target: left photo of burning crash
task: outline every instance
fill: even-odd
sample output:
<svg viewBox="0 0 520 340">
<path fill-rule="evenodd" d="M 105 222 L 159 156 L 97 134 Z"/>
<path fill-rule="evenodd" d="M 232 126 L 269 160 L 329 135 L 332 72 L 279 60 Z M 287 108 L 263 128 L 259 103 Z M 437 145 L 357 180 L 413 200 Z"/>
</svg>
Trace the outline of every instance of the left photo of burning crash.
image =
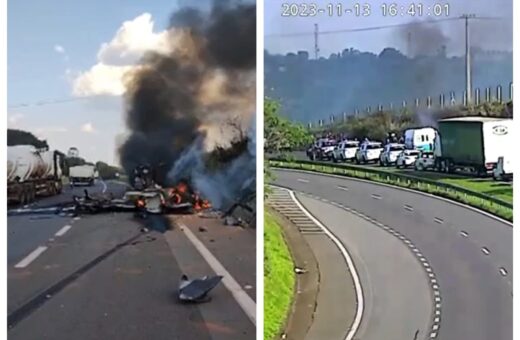
<svg viewBox="0 0 520 340">
<path fill-rule="evenodd" d="M 161 339 L 256 339 L 256 5 L 254 1 L 213 0 L 203 1 L 120 1 L 56 2 L 29 0 L 8 2 L 7 227 L 8 338 L 12 340 Z"/>
</svg>

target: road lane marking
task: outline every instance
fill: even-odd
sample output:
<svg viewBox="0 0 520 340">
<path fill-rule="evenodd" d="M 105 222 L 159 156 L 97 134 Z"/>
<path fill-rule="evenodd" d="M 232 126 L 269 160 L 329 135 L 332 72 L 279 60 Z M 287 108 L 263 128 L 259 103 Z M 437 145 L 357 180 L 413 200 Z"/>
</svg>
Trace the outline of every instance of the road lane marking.
<svg viewBox="0 0 520 340">
<path fill-rule="evenodd" d="M 434 221 L 439 224 L 443 224 L 444 222 L 444 220 L 440 218 L 436 217 L 435 216 Z"/>
<path fill-rule="evenodd" d="M 337 178 L 346 181 L 355 181 L 367 183 L 374 185 L 384 186 L 398 190 L 406 191 L 436 199 L 455 205 L 468 209 L 486 216 L 490 218 L 508 225 L 508 226 L 513 227 L 513 223 L 509 221 L 477 208 L 443 197 L 434 195 L 426 192 L 407 188 L 380 182 L 376 182 L 364 179 L 351 177 L 347 178 L 344 176 L 337 175 L 325 173 L 318 173 L 310 171 L 295 169 L 284 169 L 278 168 L 277 171 L 294 172 L 294 173 L 307 174 L 315 176 L 320 176 Z"/>
<path fill-rule="evenodd" d="M 65 225 L 65 226 L 61 228 L 58 232 L 55 233 L 55 236 L 60 237 L 64 235 L 65 233 L 71 229 L 71 226 L 69 225 Z"/>
<path fill-rule="evenodd" d="M 190 230 L 188 227 L 181 222 L 177 222 L 186 236 L 217 275 L 223 276 L 222 281 L 225 286 L 231 293 L 237 302 L 255 326 L 256 326 L 256 303 L 251 298 L 218 260 Z"/>
<path fill-rule="evenodd" d="M 506 269 L 502 267 L 501 266 L 499 270 L 502 276 L 507 276 L 508 273 Z"/>
<path fill-rule="evenodd" d="M 430 337 L 434 339 L 437 335 L 436 329 L 437 331 L 440 326 L 441 302 L 441 294 L 440 289 L 430 264 L 421 252 L 415 246 L 411 241 L 397 231 L 375 220 L 368 216 L 361 213 L 357 213 L 355 209 L 345 208 L 344 209 L 354 213 L 364 219 L 384 229 L 401 240 L 411 248 L 419 260 L 431 281 L 432 289 L 436 303 L 434 312 L 436 317 L 433 320 Z M 332 205 L 336 206 L 340 206 L 342 205 L 336 202 L 331 202 Z M 317 197 L 318 200 L 323 201 L 328 201 L 321 197 Z M 312 195 L 303 194 L 304 196 L 311 197 Z M 284 189 L 293 194 L 290 190 Z"/>
<path fill-rule="evenodd" d="M 106 183 L 102 180 L 101 181 L 102 186 L 103 184 L 103 188 L 102 193 L 105 193 L 107 189 L 107 187 Z"/>
<path fill-rule="evenodd" d="M 330 232 L 326 227 L 309 212 L 307 211 L 295 196 L 293 190 L 288 190 L 289 194 L 293 200 L 303 212 L 306 215 L 318 226 L 322 229 L 325 234 L 336 244 L 346 261 L 354 282 L 354 287 L 356 292 L 357 304 L 355 319 L 348 332 L 344 340 L 352 340 L 354 337 L 360 325 L 364 309 L 364 300 L 363 293 L 359 277 L 356 268 L 350 255 L 344 246 L 335 235 Z"/>
<path fill-rule="evenodd" d="M 25 268 L 45 251 L 48 249 L 46 246 L 39 246 L 32 252 L 13 267 L 18 268 Z"/>
<path fill-rule="evenodd" d="M 337 186 L 337 188 L 344 191 L 347 191 L 350 190 L 346 187 L 341 186 Z"/>
<path fill-rule="evenodd" d="M 372 194 L 371 197 L 375 199 L 380 200 L 382 199 L 382 196 L 376 194 Z"/>
<path fill-rule="evenodd" d="M 485 255 L 489 255 L 490 253 L 489 249 L 486 247 L 482 247 L 481 251 L 482 249 L 482 251 Z"/>
<path fill-rule="evenodd" d="M 404 207 L 403 205 L 404 209 L 412 212 L 414 211 L 413 207 L 409 205 L 404 205 Z"/>
<path fill-rule="evenodd" d="M 308 183 L 309 181 L 305 179 L 298 178 L 297 181 L 304 183 Z"/>
<path fill-rule="evenodd" d="M 467 238 L 468 237 L 468 233 L 464 231 L 462 231 L 461 230 L 460 235 Z"/>
</svg>

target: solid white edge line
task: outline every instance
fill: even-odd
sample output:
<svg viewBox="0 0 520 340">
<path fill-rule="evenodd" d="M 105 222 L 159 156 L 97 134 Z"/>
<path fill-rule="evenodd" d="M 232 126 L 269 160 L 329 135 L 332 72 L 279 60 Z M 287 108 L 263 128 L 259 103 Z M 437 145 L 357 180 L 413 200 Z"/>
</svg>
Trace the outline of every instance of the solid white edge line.
<svg viewBox="0 0 520 340">
<path fill-rule="evenodd" d="M 55 233 L 55 236 L 60 237 L 64 235 L 65 233 L 71 229 L 71 226 L 69 225 L 65 225 L 65 226 L 61 228 L 58 232 Z"/>
<path fill-rule="evenodd" d="M 347 334 L 344 340 L 352 340 L 356 333 L 360 325 L 364 309 L 364 302 L 363 293 L 358 273 L 357 272 L 354 263 L 344 245 L 319 221 L 309 212 L 302 205 L 295 196 L 292 190 L 284 189 L 288 191 L 291 197 L 301 210 L 305 214 L 318 226 L 322 229 L 325 234 L 336 244 L 346 261 L 353 279 L 356 292 L 357 306 L 355 318 L 353 323 L 349 329 Z"/>
<path fill-rule="evenodd" d="M 105 193 L 107 189 L 107 187 L 106 183 L 102 180 L 101 181 L 102 186 L 103 184 L 103 188 L 102 193 Z"/>
<path fill-rule="evenodd" d="M 25 268 L 45 251 L 48 249 L 46 246 L 39 246 L 32 252 L 14 266 L 16 268 Z"/>
<path fill-rule="evenodd" d="M 222 282 L 231 293 L 237 302 L 255 326 L 256 326 L 256 304 L 252 299 L 217 259 L 189 229 L 187 226 L 180 222 L 178 223 L 181 229 L 187 237 L 217 275 L 223 275 Z"/>
<path fill-rule="evenodd" d="M 295 169 L 273 168 L 274 169 L 283 171 L 304 173 L 314 175 L 332 177 L 341 179 L 345 180 L 349 180 L 368 183 L 370 184 L 383 186 L 399 190 L 401 190 L 417 194 L 444 201 L 448 203 L 460 206 L 481 214 L 508 225 L 509 226 L 513 227 L 513 223 L 494 215 L 487 212 L 471 206 L 462 204 L 462 203 L 442 197 L 419 191 L 401 187 L 373 181 L 350 177 L 346 176 L 342 176 L 331 174 Z"/>
</svg>

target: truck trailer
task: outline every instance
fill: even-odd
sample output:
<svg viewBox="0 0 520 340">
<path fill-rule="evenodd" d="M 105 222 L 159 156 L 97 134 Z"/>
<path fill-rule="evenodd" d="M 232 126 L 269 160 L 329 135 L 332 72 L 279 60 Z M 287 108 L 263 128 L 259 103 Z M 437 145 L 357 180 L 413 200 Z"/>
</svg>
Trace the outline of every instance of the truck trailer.
<svg viewBox="0 0 520 340">
<path fill-rule="evenodd" d="M 63 155 L 59 151 L 39 150 L 31 145 L 18 145 L 16 146 L 9 146 L 7 152 L 7 181 L 8 203 L 15 203 L 26 204 L 34 201 L 36 197 L 57 195 L 62 192 L 62 177 L 61 160 Z"/>
<path fill-rule="evenodd" d="M 484 176 L 493 171 L 497 164 L 499 157 L 504 157 L 509 158 L 513 149 L 512 128 L 513 119 L 509 119 L 486 117 L 462 117 L 444 119 L 439 121 L 439 136 L 434 143 L 435 163 L 435 168 L 439 171 L 447 172 L 451 173 L 457 170 L 466 170 L 475 173 L 480 176 Z"/>
</svg>

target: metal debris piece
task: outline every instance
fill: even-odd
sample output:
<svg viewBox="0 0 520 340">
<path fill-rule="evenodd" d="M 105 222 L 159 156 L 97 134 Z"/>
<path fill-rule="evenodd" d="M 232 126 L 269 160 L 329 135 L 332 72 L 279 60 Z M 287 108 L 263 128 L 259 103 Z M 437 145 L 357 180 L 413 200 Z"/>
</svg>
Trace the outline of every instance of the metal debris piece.
<svg viewBox="0 0 520 340">
<path fill-rule="evenodd" d="M 183 274 L 180 281 L 178 295 L 179 300 L 183 302 L 204 302 L 209 301 L 210 298 L 207 295 L 209 291 L 216 287 L 223 277 L 221 276 L 215 276 L 211 277 L 205 276 L 199 279 L 188 280 L 187 275 Z"/>
<path fill-rule="evenodd" d="M 240 218 L 236 218 L 232 216 L 228 216 L 224 218 L 224 224 L 227 226 L 238 226 L 242 225 L 242 221 Z"/>
</svg>

